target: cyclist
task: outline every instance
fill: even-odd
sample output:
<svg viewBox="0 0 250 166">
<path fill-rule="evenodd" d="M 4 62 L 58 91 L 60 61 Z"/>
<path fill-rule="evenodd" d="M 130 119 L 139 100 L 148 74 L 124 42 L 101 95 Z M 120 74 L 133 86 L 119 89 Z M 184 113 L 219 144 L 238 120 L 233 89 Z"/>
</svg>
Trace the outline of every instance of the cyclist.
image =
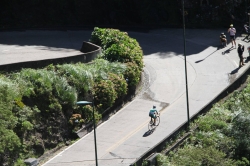
<svg viewBox="0 0 250 166">
<path fill-rule="evenodd" d="M 153 106 L 153 110 L 152 108 L 149 112 L 149 116 L 151 117 L 151 123 L 152 121 L 155 126 L 156 124 L 156 114 L 158 114 L 158 111 L 156 110 L 156 106 Z"/>
</svg>

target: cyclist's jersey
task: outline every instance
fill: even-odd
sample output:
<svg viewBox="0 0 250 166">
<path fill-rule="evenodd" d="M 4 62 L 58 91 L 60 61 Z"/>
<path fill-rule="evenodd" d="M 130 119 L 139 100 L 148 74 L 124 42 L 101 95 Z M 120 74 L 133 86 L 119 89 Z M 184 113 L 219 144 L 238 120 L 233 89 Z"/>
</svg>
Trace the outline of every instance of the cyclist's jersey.
<svg viewBox="0 0 250 166">
<path fill-rule="evenodd" d="M 152 116 L 155 117 L 155 112 L 157 112 L 157 110 L 155 109 L 151 109 L 149 113 L 149 116 L 152 117 Z"/>
</svg>

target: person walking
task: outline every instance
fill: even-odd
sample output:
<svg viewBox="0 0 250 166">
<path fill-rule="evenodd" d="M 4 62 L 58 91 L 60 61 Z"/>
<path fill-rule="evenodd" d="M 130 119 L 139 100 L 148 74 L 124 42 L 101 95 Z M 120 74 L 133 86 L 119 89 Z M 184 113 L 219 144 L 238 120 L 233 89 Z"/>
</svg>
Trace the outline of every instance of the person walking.
<svg viewBox="0 0 250 166">
<path fill-rule="evenodd" d="M 238 55 L 240 59 L 239 66 L 239 68 L 243 66 L 244 64 L 243 59 L 244 45 L 243 46 L 240 42 L 238 45 L 238 50 L 237 48 Z"/>
<path fill-rule="evenodd" d="M 233 42 L 234 44 L 236 49 L 236 45 L 235 38 L 236 30 L 233 26 L 233 24 L 231 24 L 229 30 L 228 28 L 228 33 L 230 33 L 231 43 L 232 41 L 232 48 L 233 46 Z"/>
</svg>

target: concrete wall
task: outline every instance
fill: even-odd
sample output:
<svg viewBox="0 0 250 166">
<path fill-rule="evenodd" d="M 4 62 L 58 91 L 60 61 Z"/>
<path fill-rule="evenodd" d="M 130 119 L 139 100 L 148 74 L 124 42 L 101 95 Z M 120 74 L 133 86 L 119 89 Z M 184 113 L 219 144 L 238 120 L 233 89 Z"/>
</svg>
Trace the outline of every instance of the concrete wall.
<svg viewBox="0 0 250 166">
<path fill-rule="evenodd" d="M 19 70 L 23 68 L 34 68 L 34 69 L 38 68 L 42 68 L 48 65 L 52 64 L 54 65 L 68 63 L 76 63 L 80 62 L 85 63 L 91 62 L 93 60 L 97 57 L 97 55 L 101 53 L 101 47 L 98 46 L 93 44 L 93 43 L 83 41 L 82 46 L 79 51 L 79 54 L 77 55 L 66 57 L 59 57 L 55 59 L 49 59 L 33 61 L 16 63 L 12 64 L 2 65 L 0 67 L 0 71 L 12 71 Z"/>
</svg>

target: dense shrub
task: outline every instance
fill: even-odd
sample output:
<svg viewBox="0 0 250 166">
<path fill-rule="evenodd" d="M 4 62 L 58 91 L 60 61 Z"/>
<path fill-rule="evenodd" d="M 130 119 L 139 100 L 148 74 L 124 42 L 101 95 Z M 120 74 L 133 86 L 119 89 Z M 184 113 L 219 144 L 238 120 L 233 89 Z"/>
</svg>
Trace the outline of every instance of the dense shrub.
<svg viewBox="0 0 250 166">
<path fill-rule="evenodd" d="M 233 139 L 234 137 L 234 143 L 236 148 L 235 151 L 235 158 L 240 159 L 243 157 L 248 158 L 246 159 L 250 160 L 250 122 L 250 113 L 243 112 L 236 116 L 233 121 L 232 126 L 230 129 L 230 135 Z"/>
<path fill-rule="evenodd" d="M 115 91 L 114 84 L 109 80 L 101 80 L 97 82 L 96 82 L 94 86 L 93 92 L 95 103 L 96 106 L 97 104 L 97 107 L 102 109 L 103 110 L 107 109 L 108 107 L 112 106 L 112 105 L 117 97 L 117 92 Z"/>
<path fill-rule="evenodd" d="M 116 61 L 124 63 L 131 62 L 133 62 L 138 65 L 140 71 L 142 70 L 143 66 L 143 60 L 142 62 L 143 54 L 141 48 L 138 43 L 135 39 L 130 38 L 126 32 L 122 32 L 118 30 L 114 29 L 106 29 L 95 27 L 93 32 L 92 32 L 90 41 L 93 43 L 98 45 L 102 47 L 103 49 L 104 58 L 108 60 L 113 62 Z"/>
<path fill-rule="evenodd" d="M 14 102 L 16 98 L 20 97 L 18 91 L 17 85 L 13 84 L 10 80 L 4 77 L 0 76 L 0 165 L 2 165 L 6 164 L 11 165 L 16 161 L 12 159 L 17 159 L 20 151 L 21 143 L 21 141 L 18 136 L 14 131 L 15 128 L 18 123 L 18 119 L 12 111 L 12 110 L 14 106 Z"/>
<path fill-rule="evenodd" d="M 132 62 L 127 62 L 129 63 L 126 63 L 127 68 L 125 72 L 124 76 L 127 80 L 129 86 L 132 87 L 138 85 L 139 82 L 141 77 L 141 72 L 139 68 L 136 64 Z"/>
<path fill-rule="evenodd" d="M 217 165 L 230 166 L 237 166 L 236 162 L 230 159 L 226 158 L 226 155 L 222 152 L 213 147 L 212 146 L 203 148 L 191 146 L 185 146 L 184 148 L 180 149 L 179 149 L 178 153 L 177 153 L 170 158 L 166 157 L 159 156 L 158 158 L 159 162 L 158 161 L 158 166 L 162 166 L 166 165 L 173 166 L 187 165 L 194 166 L 210 165 L 213 166 Z"/>
<path fill-rule="evenodd" d="M 118 98 L 126 94 L 127 94 L 127 83 L 125 79 L 124 80 L 123 75 L 118 75 L 113 73 L 109 73 L 109 81 L 110 79 L 112 83 L 113 83 L 115 91 L 117 92 L 117 96 Z"/>
</svg>

